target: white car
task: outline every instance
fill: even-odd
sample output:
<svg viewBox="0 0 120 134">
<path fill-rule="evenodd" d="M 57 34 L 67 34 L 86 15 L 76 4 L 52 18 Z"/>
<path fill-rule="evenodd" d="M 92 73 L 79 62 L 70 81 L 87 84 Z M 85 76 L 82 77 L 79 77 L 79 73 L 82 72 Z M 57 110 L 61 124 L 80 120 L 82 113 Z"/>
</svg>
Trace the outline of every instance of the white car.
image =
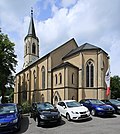
<svg viewBox="0 0 120 134">
<path fill-rule="evenodd" d="M 66 100 L 58 102 L 56 106 L 59 111 L 61 114 L 62 115 L 66 117 L 68 121 L 73 120 L 81 120 L 90 118 L 90 111 L 85 106 L 81 106 L 80 103 L 76 102 L 78 101 L 72 100 Z"/>
</svg>

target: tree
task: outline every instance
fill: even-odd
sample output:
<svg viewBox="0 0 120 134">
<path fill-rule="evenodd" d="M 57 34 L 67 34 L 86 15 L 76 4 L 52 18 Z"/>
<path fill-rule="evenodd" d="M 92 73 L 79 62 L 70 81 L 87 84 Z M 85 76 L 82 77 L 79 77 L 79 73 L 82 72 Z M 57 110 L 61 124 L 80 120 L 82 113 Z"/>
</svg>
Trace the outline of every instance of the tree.
<svg viewBox="0 0 120 134">
<path fill-rule="evenodd" d="M 15 53 L 14 48 L 15 44 L 10 41 L 7 35 L 4 35 L 4 34 L 0 32 L 0 88 L 2 96 L 2 100 L 4 103 L 4 98 L 6 87 L 12 87 L 14 83 L 14 78 L 13 73 L 15 73 L 15 68 L 17 64 L 16 56 L 17 57 L 14 53 Z"/>
<path fill-rule="evenodd" d="M 111 89 L 111 98 L 120 98 L 120 77 L 118 76 L 115 76 L 111 77 L 110 87 Z"/>
</svg>

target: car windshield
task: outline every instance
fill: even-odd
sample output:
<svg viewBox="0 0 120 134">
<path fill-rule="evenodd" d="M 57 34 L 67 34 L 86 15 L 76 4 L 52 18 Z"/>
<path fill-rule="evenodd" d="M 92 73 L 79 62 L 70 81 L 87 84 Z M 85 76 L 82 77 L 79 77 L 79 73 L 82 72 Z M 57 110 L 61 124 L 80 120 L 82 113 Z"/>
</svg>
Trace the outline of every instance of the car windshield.
<svg viewBox="0 0 120 134">
<path fill-rule="evenodd" d="M 79 103 L 75 101 L 70 101 L 72 102 L 66 102 L 67 107 L 69 108 L 76 107 L 80 107 L 81 106 L 80 103 Z"/>
<path fill-rule="evenodd" d="M 38 111 L 39 110 L 49 110 L 54 109 L 53 105 L 49 103 L 39 103 L 41 104 L 37 104 Z"/>
<path fill-rule="evenodd" d="M 99 100 L 95 99 L 89 101 L 93 104 L 99 104 L 97 105 L 101 104 L 105 104 L 105 103 Z"/>
<path fill-rule="evenodd" d="M 120 105 L 120 101 L 114 99 L 110 99 L 109 101 L 114 104 Z"/>
<path fill-rule="evenodd" d="M 0 115 L 5 114 L 13 113 L 17 111 L 16 107 L 13 105 L 0 105 Z"/>
</svg>

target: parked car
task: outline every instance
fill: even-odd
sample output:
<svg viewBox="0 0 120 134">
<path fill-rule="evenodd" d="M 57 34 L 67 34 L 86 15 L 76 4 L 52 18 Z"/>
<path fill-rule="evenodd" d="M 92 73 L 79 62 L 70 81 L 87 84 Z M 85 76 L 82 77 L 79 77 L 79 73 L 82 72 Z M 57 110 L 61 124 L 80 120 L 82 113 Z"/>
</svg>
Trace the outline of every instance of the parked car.
<svg viewBox="0 0 120 134">
<path fill-rule="evenodd" d="M 117 98 L 118 101 L 120 101 L 120 98 Z"/>
<path fill-rule="evenodd" d="M 95 116 L 96 115 L 102 116 L 109 115 L 113 115 L 115 112 L 115 110 L 112 106 L 108 105 L 101 101 L 97 99 L 84 99 L 80 101 L 80 104 L 83 104 L 85 106 L 90 110 L 91 114 L 91 115 Z"/>
<path fill-rule="evenodd" d="M 4 104 L 0 104 L 0 134 L 13 132 L 16 131 L 20 130 L 21 124 L 21 112 L 22 112 L 20 107 L 16 104 L 12 103 L 8 103 Z"/>
<path fill-rule="evenodd" d="M 66 117 L 68 121 L 73 120 L 81 120 L 90 118 L 90 113 L 88 109 L 89 108 L 84 107 L 86 106 L 82 106 L 79 104 L 80 103 L 74 100 L 65 100 L 63 101 L 58 102 L 58 104 L 56 106 L 60 112 L 61 114 L 62 115 Z"/>
<path fill-rule="evenodd" d="M 102 101 L 106 104 L 113 106 L 115 110 L 115 113 L 120 114 L 120 101 L 119 101 L 116 99 L 111 99 L 107 100 L 109 99 L 103 99 L 105 100 L 100 100 Z"/>
<path fill-rule="evenodd" d="M 55 108 L 52 104 L 48 102 L 42 102 L 44 103 L 37 102 L 39 103 L 34 103 L 32 104 L 31 113 L 31 117 L 33 117 L 35 119 L 36 123 L 37 126 L 46 125 L 53 123 L 58 123 L 59 125 L 61 121 L 61 117 L 60 113 L 57 108 Z"/>
</svg>

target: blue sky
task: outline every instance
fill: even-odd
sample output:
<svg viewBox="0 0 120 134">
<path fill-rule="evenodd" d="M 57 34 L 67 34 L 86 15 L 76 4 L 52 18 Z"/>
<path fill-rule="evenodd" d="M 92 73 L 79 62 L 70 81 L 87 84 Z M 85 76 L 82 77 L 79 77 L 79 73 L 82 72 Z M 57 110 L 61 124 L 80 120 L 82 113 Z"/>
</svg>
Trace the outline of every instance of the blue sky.
<svg viewBox="0 0 120 134">
<path fill-rule="evenodd" d="M 22 68 L 24 60 L 24 39 L 27 34 L 30 20 L 30 13 L 31 7 L 33 7 L 34 13 L 34 18 L 36 33 L 39 38 L 40 42 L 40 57 L 41 57 L 56 48 L 72 38 L 76 38 L 75 39 L 79 46 L 82 44 L 87 42 L 102 48 L 110 55 L 110 59 L 111 75 L 120 75 L 120 69 L 119 71 L 120 62 L 119 58 L 120 54 L 120 17 L 119 13 L 120 7 L 120 0 L 18 0 L 0 0 L 0 26 L 3 33 L 8 34 L 9 38 L 15 43 L 15 52 L 17 55 L 18 65 L 15 71 L 19 72 Z"/>
</svg>

